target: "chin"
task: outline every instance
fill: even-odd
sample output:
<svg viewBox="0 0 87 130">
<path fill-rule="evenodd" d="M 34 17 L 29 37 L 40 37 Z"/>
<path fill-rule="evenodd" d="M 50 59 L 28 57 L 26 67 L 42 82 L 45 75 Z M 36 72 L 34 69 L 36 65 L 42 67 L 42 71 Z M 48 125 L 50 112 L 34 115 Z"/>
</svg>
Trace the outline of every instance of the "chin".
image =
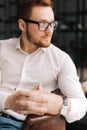
<svg viewBox="0 0 87 130">
<path fill-rule="evenodd" d="M 41 47 L 45 48 L 50 46 L 51 42 L 37 42 L 39 43 L 34 43 L 34 45 L 38 46 L 36 47 Z"/>
<path fill-rule="evenodd" d="M 45 48 L 50 46 L 50 43 L 46 44 L 48 43 L 44 44 L 41 46 Z"/>
<path fill-rule="evenodd" d="M 49 47 L 51 45 L 49 44 L 44 47 Z"/>
<path fill-rule="evenodd" d="M 42 43 L 42 46 L 45 47 L 49 47 L 51 43 L 50 39 L 49 41 L 46 41 Z"/>
</svg>

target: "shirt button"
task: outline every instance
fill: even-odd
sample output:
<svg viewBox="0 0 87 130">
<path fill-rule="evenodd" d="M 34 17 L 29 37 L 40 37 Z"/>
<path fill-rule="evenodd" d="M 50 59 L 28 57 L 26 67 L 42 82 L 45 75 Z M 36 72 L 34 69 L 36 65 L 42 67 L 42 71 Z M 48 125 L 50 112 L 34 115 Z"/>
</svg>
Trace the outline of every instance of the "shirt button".
<svg viewBox="0 0 87 130">
<path fill-rule="evenodd" d="M 16 88 L 13 89 L 16 90 Z"/>
</svg>

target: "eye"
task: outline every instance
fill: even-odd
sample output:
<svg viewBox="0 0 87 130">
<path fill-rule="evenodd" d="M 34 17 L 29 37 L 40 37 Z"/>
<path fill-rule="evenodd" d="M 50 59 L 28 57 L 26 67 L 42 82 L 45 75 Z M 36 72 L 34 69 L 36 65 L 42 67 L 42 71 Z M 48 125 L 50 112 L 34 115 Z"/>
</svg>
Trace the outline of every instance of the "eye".
<svg viewBox="0 0 87 130">
<path fill-rule="evenodd" d="M 45 22 L 40 22 L 40 26 L 47 26 L 49 24 Z"/>
</svg>

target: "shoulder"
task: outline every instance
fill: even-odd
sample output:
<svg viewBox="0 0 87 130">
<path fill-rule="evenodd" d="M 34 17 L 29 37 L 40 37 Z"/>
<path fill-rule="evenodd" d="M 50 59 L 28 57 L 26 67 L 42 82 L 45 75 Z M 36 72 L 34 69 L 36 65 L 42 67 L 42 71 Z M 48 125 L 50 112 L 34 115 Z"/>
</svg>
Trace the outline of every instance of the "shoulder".
<svg viewBox="0 0 87 130">
<path fill-rule="evenodd" d="M 16 47 L 19 40 L 19 38 L 9 38 L 11 39 L 0 40 L 0 56 L 4 57 L 2 56 L 10 53 L 10 52 L 15 50 Z"/>
<path fill-rule="evenodd" d="M 73 64 L 73 62 L 70 56 L 68 55 L 70 54 L 68 54 L 64 51 L 52 44 L 48 47 L 48 53 L 53 61 L 54 61 L 55 65 L 56 63 L 57 65 L 62 67 L 63 66 L 66 64 L 66 65 L 69 64 Z"/>
<path fill-rule="evenodd" d="M 15 43 L 18 39 L 19 38 L 10 38 L 8 39 L 0 40 L 0 44 L 4 46 L 4 45 L 8 44 L 12 43 L 11 44 Z"/>
<path fill-rule="evenodd" d="M 1 50 L 5 49 L 6 49 L 6 50 L 11 48 L 15 48 L 17 43 L 18 43 L 19 39 L 20 38 L 12 38 L 8 39 L 0 40 L 0 49 L 3 49 Z"/>
<path fill-rule="evenodd" d="M 49 48 L 48 49 L 50 53 L 51 51 L 52 56 L 54 56 L 59 59 L 64 59 L 70 56 L 66 53 L 66 52 L 52 44 L 51 44 Z"/>
</svg>

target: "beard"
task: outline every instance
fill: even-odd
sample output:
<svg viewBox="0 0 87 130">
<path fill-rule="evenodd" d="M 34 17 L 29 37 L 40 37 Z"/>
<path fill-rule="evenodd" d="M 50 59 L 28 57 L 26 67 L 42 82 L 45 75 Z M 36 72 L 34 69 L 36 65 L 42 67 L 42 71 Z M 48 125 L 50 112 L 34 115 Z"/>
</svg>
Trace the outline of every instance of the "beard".
<svg viewBox="0 0 87 130">
<path fill-rule="evenodd" d="M 27 40 L 33 44 L 38 47 L 45 47 L 43 48 L 49 47 L 51 42 L 52 36 L 53 35 L 46 35 L 42 36 L 40 40 L 35 39 L 28 30 L 26 30 L 26 34 Z"/>
</svg>

